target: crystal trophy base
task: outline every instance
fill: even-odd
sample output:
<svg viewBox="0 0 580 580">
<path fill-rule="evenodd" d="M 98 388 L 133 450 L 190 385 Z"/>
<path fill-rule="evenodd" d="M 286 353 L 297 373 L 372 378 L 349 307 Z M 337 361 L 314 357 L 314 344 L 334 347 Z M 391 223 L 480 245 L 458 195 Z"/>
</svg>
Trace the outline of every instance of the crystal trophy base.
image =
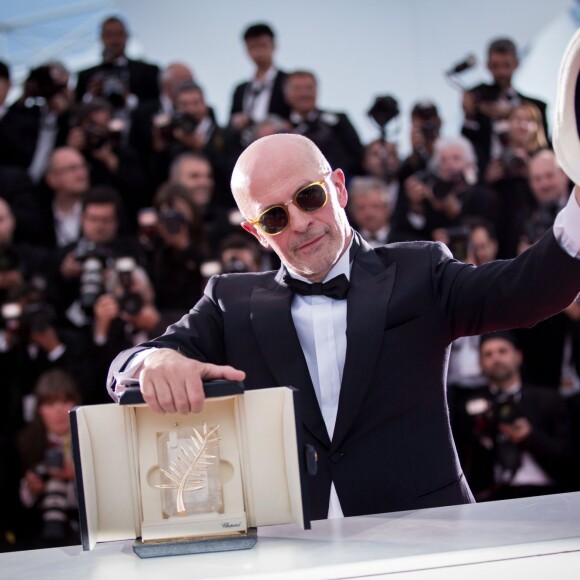
<svg viewBox="0 0 580 580">
<path fill-rule="evenodd" d="M 218 537 L 201 537 L 193 539 L 181 539 L 172 541 L 154 542 L 143 542 L 137 538 L 133 545 L 133 551 L 141 558 L 147 558 L 178 555 L 205 553 L 251 549 L 257 544 L 257 528 L 249 528 L 247 532 L 232 536 Z"/>
</svg>

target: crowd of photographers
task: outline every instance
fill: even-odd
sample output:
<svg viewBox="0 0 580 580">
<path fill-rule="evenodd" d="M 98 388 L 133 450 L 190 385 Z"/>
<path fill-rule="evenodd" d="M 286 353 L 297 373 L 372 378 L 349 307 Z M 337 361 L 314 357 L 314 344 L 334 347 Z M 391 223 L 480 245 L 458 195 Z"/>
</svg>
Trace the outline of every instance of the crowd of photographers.
<svg viewBox="0 0 580 580">
<path fill-rule="evenodd" d="M 11 85 L 9 67 L 0 62 L 0 358 L 3 401 L 0 424 L 0 551 L 79 542 L 69 483 L 75 478 L 70 458 L 70 440 L 64 416 L 74 403 L 108 403 L 104 385 L 109 362 L 119 351 L 159 333 L 196 303 L 209 276 L 222 272 L 259 271 L 279 266 L 278 260 L 241 231 L 239 216 L 229 189 L 229 176 L 238 154 L 256 138 L 277 132 L 296 132 L 313 139 L 334 167 L 341 167 L 348 177 L 350 198 L 348 209 L 353 224 L 371 245 L 410 240 L 438 240 L 449 244 L 457 258 L 479 265 L 492 259 L 514 257 L 547 231 L 571 189 L 550 148 L 544 103 L 518 93 L 510 84 L 518 63 L 515 45 L 508 39 L 495 40 L 489 46 L 488 67 L 494 82 L 463 91 L 464 124 L 460 135 L 447 138 L 435 103 L 420 101 L 411 109 L 411 154 L 401 160 L 396 144 L 385 139 L 387 124 L 398 115 L 398 103 L 391 97 L 379 97 L 369 113 L 381 129 L 382 137 L 363 146 L 347 115 L 318 108 L 316 75 L 309 70 L 283 72 L 274 65 L 275 35 L 267 24 L 255 24 L 244 32 L 245 47 L 255 66 L 255 77 L 233 88 L 230 120 L 222 128 L 189 67 L 177 61 L 164 68 L 126 57 L 127 27 L 114 16 L 101 23 L 102 63 L 78 73 L 74 91 L 68 70 L 59 61 L 32 68 L 15 103 L 5 103 Z M 495 364 L 480 365 L 480 340 L 472 337 L 452 346 L 450 374 L 450 407 L 460 458 L 479 498 L 488 499 L 498 490 L 524 480 L 526 493 L 579 489 L 580 435 L 573 429 L 579 419 L 580 305 L 572 304 L 567 311 L 529 330 L 517 330 L 508 341 L 523 357 L 510 359 L 511 379 L 498 380 Z M 526 434 L 518 431 L 513 472 L 507 482 L 495 478 L 496 439 L 507 436 L 491 402 L 506 382 L 513 392 L 534 384 L 558 399 L 541 407 L 559 410 L 543 422 L 526 416 L 519 402 L 504 424 L 526 419 Z M 559 470 L 546 471 L 553 445 L 543 444 L 541 458 L 534 457 L 534 441 L 555 438 L 565 451 L 554 458 Z M 478 449 L 489 451 L 491 468 L 479 479 Z M 533 471 L 532 485 L 524 476 Z"/>
</svg>

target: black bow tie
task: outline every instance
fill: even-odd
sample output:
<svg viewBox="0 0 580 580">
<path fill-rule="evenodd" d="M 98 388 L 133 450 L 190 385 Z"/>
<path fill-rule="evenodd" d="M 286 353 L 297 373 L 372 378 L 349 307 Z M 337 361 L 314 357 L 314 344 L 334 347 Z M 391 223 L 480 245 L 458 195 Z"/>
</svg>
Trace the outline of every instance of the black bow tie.
<svg viewBox="0 0 580 580">
<path fill-rule="evenodd" d="M 345 274 L 339 275 L 324 283 L 310 283 L 299 280 L 292 277 L 287 273 L 284 277 L 284 281 L 293 292 L 303 295 L 323 295 L 338 300 L 345 299 L 349 288 L 349 281 Z"/>
</svg>

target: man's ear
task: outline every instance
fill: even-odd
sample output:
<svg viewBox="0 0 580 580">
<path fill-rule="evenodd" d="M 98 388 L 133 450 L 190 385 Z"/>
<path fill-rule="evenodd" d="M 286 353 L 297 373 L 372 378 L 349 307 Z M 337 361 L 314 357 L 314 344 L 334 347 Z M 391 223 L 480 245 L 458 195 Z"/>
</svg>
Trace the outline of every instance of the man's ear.
<svg viewBox="0 0 580 580">
<path fill-rule="evenodd" d="M 267 248 L 271 247 L 266 236 L 262 234 L 262 232 L 254 225 L 247 221 L 243 221 L 241 224 L 242 228 L 248 232 L 256 238 L 263 247 Z"/>
<path fill-rule="evenodd" d="M 337 192 L 337 197 L 340 207 L 344 209 L 346 207 L 348 200 L 348 193 L 345 184 L 345 175 L 341 169 L 337 169 L 332 173 L 331 179 L 335 188 Z"/>
</svg>

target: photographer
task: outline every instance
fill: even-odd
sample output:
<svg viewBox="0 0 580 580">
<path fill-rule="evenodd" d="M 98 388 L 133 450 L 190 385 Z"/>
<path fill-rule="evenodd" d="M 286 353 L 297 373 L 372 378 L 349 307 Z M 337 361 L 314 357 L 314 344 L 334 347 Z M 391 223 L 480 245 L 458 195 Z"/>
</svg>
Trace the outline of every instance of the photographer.
<svg viewBox="0 0 580 580">
<path fill-rule="evenodd" d="M 399 173 L 399 177 L 401 184 L 410 176 L 417 172 L 426 170 L 433 154 L 435 144 L 440 135 L 442 122 L 435 104 L 430 101 L 421 101 L 415 104 L 411 112 L 411 134 L 410 138 L 412 150 L 410 154 L 402 163 Z"/>
<path fill-rule="evenodd" d="M 387 184 L 393 206 L 396 204 L 400 188 L 399 175 L 401 164 L 396 143 L 385 141 L 381 139 L 377 139 L 367 144 L 364 149 L 361 174 L 383 180 Z"/>
<path fill-rule="evenodd" d="M 152 173 L 155 183 L 159 184 L 167 180 L 171 163 L 183 153 L 195 153 L 202 154 L 210 161 L 216 182 L 216 193 L 222 203 L 228 201 L 231 206 L 228 179 L 231 169 L 225 150 L 225 137 L 223 129 L 217 125 L 212 111 L 206 103 L 202 88 L 194 82 L 185 82 L 175 89 L 174 114 L 159 116 L 154 119 L 152 130 Z"/>
<path fill-rule="evenodd" d="M 102 62 L 98 65 L 79 72 L 76 88 L 76 100 L 86 102 L 96 97 L 103 97 L 111 102 L 116 109 L 129 108 L 134 108 L 138 103 L 157 98 L 159 94 L 158 78 L 159 70 L 157 66 L 138 60 L 129 59 L 125 52 L 129 34 L 123 21 L 117 17 L 109 17 L 101 24 Z"/>
<path fill-rule="evenodd" d="M 519 62 L 516 47 L 513 41 L 507 38 L 499 38 L 491 42 L 488 48 L 487 67 L 493 78 L 493 84 L 487 84 L 483 83 L 463 93 L 463 103 L 464 118 L 462 134 L 472 142 L 477 154 L 480 174 L 484 174 L 490 159 L 496 157 L 501 149 L 501 136 L 505 131 L 505 122 L 512 108 L 523 103 L 531 103 L 538 108 L 540 115 L 540 124 L 547 137 L 548 133 L 546 118 L 546 104 L 542 101 L 525 96 L 515 90 L 512 85 L 512 77 L 518 66 Z"/>
<path fill-rule="evenodd" d="M 90 178 L 92 186 L 107 186 L 115 188 L 121 193 L 124 205 L 131 220 L 130 225 L 134 228 L 134 214 L 140 208 L 148 205 L 148 201 L 142 194 L 145 182 L 145 177 L 137 155 L 129 146 L 123 143 L 121 133 L 112 115 L 112 106 L 106 101 L 95 98 L 89 103 L 80 104 L 75 108 L 72 120 L 72 125 L 67 138 L 67 145 L 80 151 L 90 167 Z"/>
<path fill-rule="evenodd" d="M 502 138 L 502 145 L 496 157 L 492 158 L 487 167 L 484 178 L 485 183 L 497 191 L 499 210 L 497 228 L 500 245 L 499 257 L 510 258 L 517 255 L 521 227 L 534 206 L 533 196 L 529 184 L 529 163 L 532 156 L 543 149 L 547 148 L 547 141 L 541 123 L 539 110 L 532 103 L 524 103 L 512 108 L 507 119 L 507 131 Z"/>
<path fill-rule="evenodd" d="M 69 411 L 80 402 L 80 396 L 72 376 L 60 370 L 51 370 L 40 376 L 34 391 L 36 410 L 35 418 L 19 434 L 18 445 L 23 475 L 20 486 L 20 499 L 26 511 L 17 534 L 19 547 L 28 549 L 72 545 L 80 543 L 74 468 L 71 449 Z"/>
<path fill-rule="evenodd" d="M 471 217 L 483 218 L 494 221 L 496 209 L 493 192 L 478 185 L 475 153 L 470 143 L 463 137 L 438 140 L 434 147 L 428 171 L 418 172 L 407 179 L 404 183 L 404 195 L 399 197 L 393 236 L 395 240 L 424 239 L 432 239 L 450 244 L 457 258 L 464 260 L 469 230 L 466 226 L 466 221 Z"/>
<path fill-rule="evenodd" d="M 253 239 L 238 233 L 233 233 L 226 237 L 221 244 L 220 260 L 223 273 L 248 272 L 258 272 L 270 269 L 269 265 L 265 268 L 263 263 L 265 258 L 260 245 L 256 243 Z"/>
<path fill-rule="evenodd" d="M 83 201 L 81 224 L 81 237 L 77 243 L 68 245 L 61 250 L 58 257 L 59 285 L 62 305 L 61 316 L 76 328 L 84 328 L 90 323 L 95 300 L 103 291 L 105 274 L 113 268 L 116 258 L 128 256 L 135 258 L 138 263 L 142 262 L 140 248 L 135 240 L 118 235 L 122 204 L 119 196 L 114 189 L 103 187 L 97 187 L 88 191 Z"/>
<path fill-rule="evenodd" d="M 572 464 L 572 455 L 569 420 L 564 403 L 556 391 L 522 383 L 520 372 L 522 355 L 512 334 L 508 332 L 496 332 L 481 336 L 480 349 L 480 362 L 482 371 L 489 385 L 466 401 L 462 416 L 457 421 L 463 421 L 465 444 L 457 446 L 465 451 L 460 459 L 470 485 L 478 500 L 497 500 L 562 492 L 568 490 Z"/>
<path fill-rule="evenodd" d="M 196 207 L 201 219 L 203 235 L 209 246 L 210 257 L 217 259 L 220 244 L 224 237 L 239 227 L 240 220 L 239 212 L 223 205 L 216 198 L 216 190 L 213 170 L 209 159 L 202 154 L 193 152 L 182 154 L 173 161 L 170 167 L 170 182 L 179 184 L 187 189 L 191 200 Z"/>
<path fill-rule="evenodd" d="M 147 267 L 155 292 L 157 305 L 162 313 L 173 312 L 167 319 L 174 318 L 179 310 L 179 317 L 188 310 L 192 300 L 200 299 L 202 292 L 202 277 L 200 270 L 202 263 L 208 259 L 208 245 L 203 233 L 199 208 L 194 204 L 188 191 L 184 186 L 177 183 L 166 183 L 159 189 L 154 199 L 154 219 L 146 230 L 141 229 L 141 240 L 147 253 Z"/>
<path fill-rule="evenodd" d="M 284 84 L 284 96 L 291 110 L 290 119 L 292 126 L 292 132 L 308 137 L 320 148 L 332 167 L 341 167 L 347 175 L 359 173 L 363 150 L 359 137 L 351 122 L 345 113 L 336 113 L 319 109 L 317 103 L 317 80 L 313 72 L 300 70 L 290 73 L 287 77 Z"/>
<path fill-rule="evenodd" d="M 73 103 L 72 92 L 68 89 L 69 71 L 60 62 L 51 62 L 31 70 L 25 81 L 21 97 L 9 107 L 0 124 L 0 158 L 3 165 L 15 166 L 27 169 L 30 177 L 34 183 L 38 183 L 45 172 L 50 154 L 55 147 L 63 144 L 66 137 L 69 111 Z"/>
</svg>

